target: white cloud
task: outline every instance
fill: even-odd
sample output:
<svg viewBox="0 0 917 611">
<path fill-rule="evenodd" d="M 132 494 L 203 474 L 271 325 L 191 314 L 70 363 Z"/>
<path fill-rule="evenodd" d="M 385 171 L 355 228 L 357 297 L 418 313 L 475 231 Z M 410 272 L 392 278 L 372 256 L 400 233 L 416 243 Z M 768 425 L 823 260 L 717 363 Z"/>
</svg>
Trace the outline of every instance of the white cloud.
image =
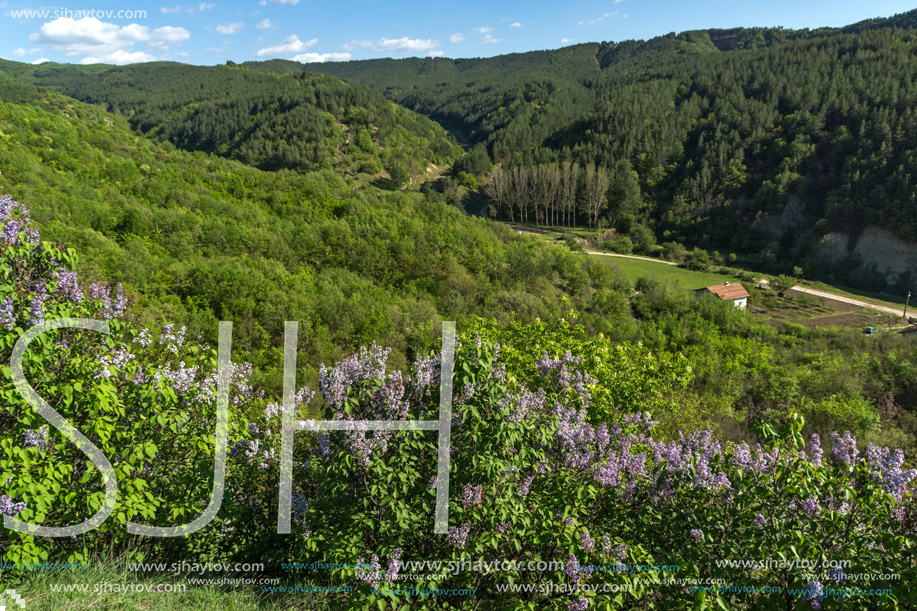
<svg viewBox="0 0 917 611">
<path fill-rule="evenodd" d="M 214 3 L 200 3 L 196 9 L 190 7 L 188 10 L 189 13 L 194 13 L 196 12 L 201 13 L 206 11 L 215 8 L 216 4 Z"/>
<path fill-rule="evenodd" d="M 475 31 L 480 34 L 486 34 L 495 30 L 492 28 L 488 26 L 482 26 L 484 27 L 475 28 Z"/>
<path fill-rule="evenodd" d="M 444 52 L 440 50 L 435 50 L 437 51 L 431 51 L 425 56 L 430 57 L 440 57 L 444 56 Z"/>
<path fill-rule="evenodd" d="M 174 54 L 175 56 L 188 57 L 190 53 L 186 52 L 175 52 Z"/>
<path fill-rule="evenodd" d="M 519 22 L 515 22 L 509 25 L 510 28 L 521 28 L 522 26 L 523 25 Z"/>
<path fill-rule="evenodd" d="M 378 51 L 417 52 L 428 51 L 438 46 L 438 42 L 430 39 L 410 39 L 406 37 L 396 39 L 388 39 L 384 38 L 373 45 L 373 49 Z"/>
<path fill-rule="evenodd" d="M 60 18 L 42 25 L 38 33 L 33 34 L 29 37 L 29 41 L 47 44 L 55 50 L 69 57 L 81 57 L 80 63 L 109 63 L 120 64 L 150 61 L 157 59 L 151 53 L 133 49 L 136 44 L 144 44 L 156 50 L 166 50 L 172 45 L 180 43 L 190 38 L 190 33 L 184 28 L 167 26 L 154 29 L 136 24 L 120 26 L 88 17 L 83 19 Z"/>
<path fill-rule="evenodd" d="M 448 42 L 453 44 L 462 42 L 466 40 L 466 37 L 461 33 L 455 33 L 449 37 Z"/>
<path fill-rule="evenodd" d="M 279 4 L 288 5 L 294 5 L 298 4 L 300 0 L 271 0 L 271 1 Z M 261 3 L 266 5 L 266 2 Z"/>
<path fill-rule="evenodd" d="M 341 48 L 347 51 L 362 47 L 369 47 L 376 51 L 386 51 L 400 53 L 417 53 L 432 50 L 439 46 L 439 42 L 431 39 L 412 39 L 405 37 L 396 39 L 382 38 L 377 41 L 361 40 L 355 40 L 348 43 Z"/>
<path fill-rule="evenodd" d="M 260 30 L 267 29 L 275 28 L 276 24 L 266 17 L 264 20 L 258 23 L 255 27 Z"/>
<path fill-rule="evenodd" d="M 312 52 L 294 56 L 290 60 L 302 63 L 322 63 L 330 61 L 345 61 L 351 59 L 351 54 L 343 52 L 321 54 Z"/>
<path fill-rule="evenodd" d="M 19 57 L 24 56 L 26 53 L 26 49 L 22 48 L 16 48 L 12 53 L 12 55 Z"/>
<path fill-rule="evenodd" d="M 223 48 L 211 47 L 204 49 L 207 52 L 212 52 L 214 53 L 223 52 Z"/>
<path fill-rule="evenodd" d="M 227 24 L 217 25 L 215 29 L 219 34 L 230 35 L 234 34 L 241 30 L 244 26 L 244 23 L 240 22 Z"/>
<path fill-rule="evenodd" d="M 613 0 L 612 3 L 613 4 L 617 4 L 622 2 L 625 0 Z"/>
<path fill-rule="evenodd" d="M 41 58 L 31 62 L 32 65 L 36 65 L 52 61 L 46 58 Z"/>
<path fill-rule="evenodd" d="M 583 21 L 578 22 L 578 25 L 592 25 L 600 22 L 607 18 L 618 14 L 618 11 L 614 11 L 612 12 L 608 12 L 597 18 L 591 20 L 587 22 Z"/>
<path fill-rule="evenodd" d="M 572 40 L 571 38 L 562 38 L 560 42 L 563 44 L 567 44 L 573 41 Z"/>
<path fill-rule="evenodd" d="M 495 44 L 500 42 L 504 39 L 499 39 L 495 38 L 490 34 L 486 34 L 480 38 L 480 44 Z"/>
<path fill-rule="evenodd" d="M 161 6 L 160 11 L 165 14 L 172 14 L 180 12 L 183 9 L 179 6 L 174 6 L 176 7 L 162 7 Z"/>
<path fill-rule="evenodd" d="M 256 55 L 259 57 L 270 56 L 275 56 L 286 55 L 294 53 L 299 53 L 311 47 L 317 43 L 317 39 L 312 39 L 308 41 L 301 41 L 297 35 L 291 35 L 281 44 L 273 47 L 269 47 L 259 50 Z"/>
</svg>

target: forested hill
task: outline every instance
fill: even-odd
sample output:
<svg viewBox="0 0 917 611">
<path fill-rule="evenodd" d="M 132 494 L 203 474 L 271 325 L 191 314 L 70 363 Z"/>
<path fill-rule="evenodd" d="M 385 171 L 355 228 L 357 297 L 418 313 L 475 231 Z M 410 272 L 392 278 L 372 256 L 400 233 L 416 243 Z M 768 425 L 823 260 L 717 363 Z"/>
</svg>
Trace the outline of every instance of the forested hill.
<svg viewBox="0 0 917 611">
<path fill-rule="evenodd" d="M 31 214 L 48 244 L 64 239 L 82 255 L 78 271 L 89 280 L 113 278 L 140 295 L 137 311 L 156 325 L 169 321 L 186 327 L 189 340 L 201 332 L 214 343 L 218 320 L 234 320 L 234 359 L 253 361 L 270 391 L 278 390 L 284 320 L 300 320 L 300 364 L 313 384 L 319 364 L 336 361 L 374 340 L 393 348 L 390 362 L 396 367 L 440 344 L 441 320 L 454 320 L 466 328 L 479 315 L 490 319 L 551 320 L 572 308 L 591 332 L 625 333 L 629 285 L 603 265 L 464 213 L 414 190 L 380 189 L 360 179 L 346 180 L 335 171 L 265 171 L 200 151 L 188 152 L 133 131 L 124 117 L 13 78 L 0 69 L 0 192 L 31 203 Z"/>
<path fill-rule="evenodd" d="M 335 77 L 309 73 L 279 75 L 227 66 L 204 67 L 170 63 L 155 63 L 116 67 L 90 67 L 53 65 L 28 68 L 8 62 L 2 67 L 35 84 L 56 89 L 83 102 L 105 105 L 111 112 L 127 114 L 134 129 L 164 138 L 182 149 L 215 153 L 267 170 L 287 168 L 305 172 L 330 167 L 342 172 L 377 174 L 384 170 L 402 175 L 423 173 L 429 165 L 446 163 L 461 150 L 450 142 L 443 129 L 430 120 L 396 105 L 371 88 L 348 84 Z"/>
<path fill-rule="evenodd" d="M 485 147 L 490 160 L 505 167 L 595 162 L 609 174 L 608 201 L 598 220 L 647 246 L 646 236 L 754 256 L 771 271 L 789 271 L 799 265 L 805 272 L 867 286 L 910 285 L 909 273 L 882 268 L 881 261 L 863 259 L 855 249 L 864 230 L 887 245 L 890 252 L 902 246 L 893 239 L 917 242 L 915 164 L 917 157 L 917 10 L 890 18 L 866 21 L 843 28 L 808 30 L 766 29 L 700 30 L 643 41 L 585 44 L 556 50 L 468 60 L 432 59 L 378 60 L 309 66 L 316 70 L 377 87 L 391 99 L 427 115 Z M 284 62 L 245 64 L 254 69 L 282 71 L 297 67 Z M 591 216 L 583 209 L 575 221 L 585 225 Z M 484 169 L 487 163 L 464 163 L 461 167 Z"/>
</svg>

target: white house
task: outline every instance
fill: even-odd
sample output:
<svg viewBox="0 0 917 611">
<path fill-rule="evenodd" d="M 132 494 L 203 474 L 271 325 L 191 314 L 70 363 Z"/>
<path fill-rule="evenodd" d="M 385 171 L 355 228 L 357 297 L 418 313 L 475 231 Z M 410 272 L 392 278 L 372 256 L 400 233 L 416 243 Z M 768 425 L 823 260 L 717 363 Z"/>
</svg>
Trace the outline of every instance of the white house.
<svg viewBox="0 0 917 611">
<path fill-rule="evenodd" d="M 701 298 L 712 294 L 723 300 L 732 301 L 736 307 L 743 309 L 747 309 L 747 301 L 749 294 L 741 283 L 733 283 L 727 282 L 723 284 L 701 288 L 695 290 L 695 298 Z"/>
</svg>

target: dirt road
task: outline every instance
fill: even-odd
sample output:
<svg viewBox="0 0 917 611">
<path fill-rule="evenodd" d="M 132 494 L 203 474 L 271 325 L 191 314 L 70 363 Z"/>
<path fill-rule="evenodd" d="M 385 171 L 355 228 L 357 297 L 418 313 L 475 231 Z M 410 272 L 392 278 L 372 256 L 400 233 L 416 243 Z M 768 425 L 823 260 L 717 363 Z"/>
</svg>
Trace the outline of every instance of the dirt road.
<svg viewBox="0 0 917 611">
<path fill-rule="evenodd" d="M 901 318 L 904 307 L 894 307 L 878 305 L 842 296 L 829 292 L 802 286 L 797 284 L 792 290 L 823 298 L 873 310 L 879 312 L 894 315 Z"/>
<path fill-rule="evenodd" d="M 677 263 L 666 261 L 656 258 L 647 257 L 604 252 L 589 250 L 585 250 L 583 251 L 589 254 L 603 256 L 608 256 L 634 259 L 645 260 L 670 265 L 677 265 Z"/>
</svg>

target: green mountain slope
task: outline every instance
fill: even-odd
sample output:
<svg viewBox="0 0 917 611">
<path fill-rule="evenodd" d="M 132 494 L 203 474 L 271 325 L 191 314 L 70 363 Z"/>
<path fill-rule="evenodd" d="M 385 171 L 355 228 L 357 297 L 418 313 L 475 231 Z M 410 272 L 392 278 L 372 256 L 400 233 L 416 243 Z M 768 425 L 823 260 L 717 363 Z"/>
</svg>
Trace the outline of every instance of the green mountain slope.
<svg viewBox="0 0 917 611">
<path fill-rule="evenodd" d="M 330 168 L 343 172 L 375 174 L 399 165 L 412 174 L 422 174 L 430 164 L 445 164 L 460 150 L 450 143 L 444 131 L 432 121 L 389 102 L 375 90 L 345 83 L 336 78 L 309 73 L 277 75 L 229 66 L 203 67 L 161 62 L 156 63 L 88 70 L 82 67 L 57 65 L 15 70 L 19 78 L 55 88 L 82 101 L 106 106 L 111 112 L 127 114 L 134 129 L 164 138 L 182 149 L 215 153 L 267 170 L 290 169 L 301 171 Z"/>
<path fill-rule="evenodd" d="M 68 239 L 83 255 L 83 278 L 111 276 L 142 293 L 141 308 L 152 319 L 178 321 L 214 340 L 217 320 L 235 320 L 235 350 L 267 372 L 280 365 L 284 320 L 300 320 L 301 360 L 309 377 L 320 362 L 331 362 L 376 339 L 394 347 L 394 364 L 403 365 L 409 355 L 439 345 L 441 319 L 456 320 L 464 326 L 476 315 L 507 320 L 515 311 L 522 320 L 549 319 L 565 308 L 560 301 L 565 295 L 593 331 L 615 332 L 615 316 L 628 308 L 610 273 L 563 249 L 551 248 L 411 192 L 381 190 L 358 180 L 347 181 L 329 169 L 316 172 L 264 171 L 206 153 L 184 151 L 132 131 L 126 119 L 56 93 L 13 82 L 0 71 L 0 191 L 30 203 L 45 240 Z M 269 384 L 277 383 L 281 376 L 269 376 Z"/>
<path fill-rule="evenodd" d="M 643 41 L 581 45 L 557 50 L 476 60 L 384 60 L 320 65 L 314 69 L 362 83 L 374 83 L 390 98 L 463 132 L 472 143 L 484 143 L 493 161 L 506 168 L 570 162 L 599 164 L 610 175 L 606 202 L 598 216 L 602 224 L 629 235 L 641 249 L 652 247 L 651 234 L 660 242 L 677 240 L 692 246 L 744 253 L 770 272 L 802 271 L 878 290 L 911 287 L 917 276 L 877 258 L 865 259 L 855 251 L 860 234 L 883 235 L 891 253 L 898 242 L 917 243 L 915 164 L 917 157 L 917 10 L 887 19 L 870 20 L 842 28 L 803 30 L 764 28 L 690 31 Z M 259 65 L 259 69 L 281 71 L 288 67 L 277 61 Z M 591 215 L 581 206 L 575 222 L 583 225 Z M 840 240 L 847 250 L 832 247 Z"/>
</svg>

